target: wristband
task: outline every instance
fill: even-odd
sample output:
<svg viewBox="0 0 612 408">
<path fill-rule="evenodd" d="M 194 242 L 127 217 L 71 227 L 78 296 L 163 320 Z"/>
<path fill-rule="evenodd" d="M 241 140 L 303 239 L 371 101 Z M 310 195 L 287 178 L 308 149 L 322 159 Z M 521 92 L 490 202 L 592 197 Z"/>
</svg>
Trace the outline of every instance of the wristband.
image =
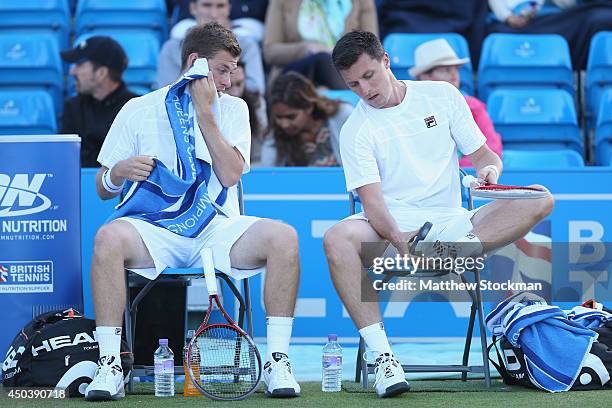
<svg viewBox="0 0 612 408">
<path fill-rule="evenodd" d="M 102 185 L 106 191 L 113 194 L 121 192 L 125 183 L 125 179 L 124 181 L 121 185 L 117 186 L 112 182 L 110 175 L 111 169 L 107 169 L 103 174 L 102 179 Z"/>
</svg>

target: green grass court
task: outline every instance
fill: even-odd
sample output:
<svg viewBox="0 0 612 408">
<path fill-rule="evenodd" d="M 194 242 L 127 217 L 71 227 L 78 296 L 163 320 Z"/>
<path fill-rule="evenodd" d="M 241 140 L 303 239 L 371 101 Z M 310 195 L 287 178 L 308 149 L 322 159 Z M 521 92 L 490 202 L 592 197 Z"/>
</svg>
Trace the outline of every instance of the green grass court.
<svg viewBox="0 0 612 408">
<path fill-rule="evenodd" d="M 612 393 L 608 391 L 575 392 L 552 394 L 520 387 L 510 387 L 495 379 L 491 389 L 487 391 L 484 387 L 484 382 L 480 380 L 469 381 L 464 383 L 458 380 L 448 380 L 424 381 L 411 381 L 412 391 L 399 397 L 384 400 L 377 398 L 373 392 L 364 392 L 359 384 L 348 381 L 343 382 L 343 391 L 336 393 L 321 393 L 319 382 L 302 382 L 302 397 L 295 399 L 269 399 L 261 392 L 256 393 L 246 400 L 237 402 L 221 402 L 209 400 L 205 397 L 182 397 L 182 383 L 176 383 L 177 396 L 168 398 L 156 398 L 153 394 L 153 383 L 135 384 L 135 392 L 118 401 L 110 402 L 89 403 L 81 399 L 47 400 L 19 400 L 9 399 L 3 394 L 0 400 L 0 407 L 113 407 L 132 407 L 161 408 L 197 406 L 208 405 L 218 407 L 326 407 L 340 408 L 345 407 L 355 408 L 362 407 L 489 407 L 495 408 L 568 407 L 578 408 L 585 407 L 608 407 Z"/>
</svg>

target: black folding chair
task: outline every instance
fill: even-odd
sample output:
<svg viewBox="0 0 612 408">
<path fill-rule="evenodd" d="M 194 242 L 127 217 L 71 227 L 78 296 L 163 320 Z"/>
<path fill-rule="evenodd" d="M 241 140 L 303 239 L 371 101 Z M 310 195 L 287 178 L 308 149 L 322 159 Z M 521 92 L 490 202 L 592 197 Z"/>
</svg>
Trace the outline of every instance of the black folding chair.
<svg viewBox="0 0 612 408">
<path fill-rule="evenodd" d="M 473 274 L 476 285 L 475 290 L 466 289 L 471 301 L 471 307 L 463 354 L 462 363 L 457 365 L 401 365 L 405 372 L 438 372 L 461 373 L 461 380 L 466 382 L 468 373 L 484 373 L 486 387 L 490 388 L 491 383 L 487 349 L 487 344 L 482 297 L 480 286 L 480 272 L 477 268 L 459 275 L 463 283 L 469 282 L 465 275 L 469 272 Z M 374 373 L 374 364 L 365 360 L 365 343 L 361 336 L 356 361 L 355 383 L 362 381 L 364 390 L 368 388 L 368 375 Z M 454 272 L 447 270 L 425 270 L 421 269 L 413 272 L 388 270 L 384 272 L 383 284 L 397 278 L 432 278 L 444 276 Z M 472 339 L 472 335 L 477 314 L 478 315 L 480 337 L 483 365 L 473 366 L 468 365 L 469 356 Z M 349 192 L 350 213 L 355 215 L 358 199 L 353 194 Z M 473 200 L 469 190 L 462 187 L 462 192 L 467 201 L 467 206 L 469 210 L 473 209 Z M 461 169 L 461 177 L 467 174 Z"/>
<path fill-rule="evenodd" d="M 204 273 L 201 268 L 167 268 L 154 280 L 149 280 L 137 293 L 133 300 L 130 299 L 130 288 L 138 286 L 139 275 L 126 270 L 126 306 L 124 314 L 126 341 L 130 350 L 134 348 L 136 332 L 136 322 L 139 304 L 150 290 L 159 282 L 167 282 L 186 281 L 189 286 L 191 279 L 202 277 Z M 228 287 L 239 303 L 238 325 L 244 329 L 253 338 L 252 310 L 250 294 L 249 278 L 243 279 L 243 294 L 229 276 L 217 271 L 216 276 L 226 283 Z M 133 388 L 132 378 L 136 376 L 154 375 L 154 366 L 134 365 L 127 388 L 131 392 Z M 242 182 L 237 185 L 240 214 L 244 213 Z M 185 374 L 182 365 L 175 367 L 175 373 L 180 375 Z M 185 304 L 185 327 L 187 327 L 187 304 Z M 178 361 L 182 362 L 182 355 Z M 243 326 L 246 320 L 247 327 Z M 145 279 L 140 276 L 140 280 Z"/>
</svg>

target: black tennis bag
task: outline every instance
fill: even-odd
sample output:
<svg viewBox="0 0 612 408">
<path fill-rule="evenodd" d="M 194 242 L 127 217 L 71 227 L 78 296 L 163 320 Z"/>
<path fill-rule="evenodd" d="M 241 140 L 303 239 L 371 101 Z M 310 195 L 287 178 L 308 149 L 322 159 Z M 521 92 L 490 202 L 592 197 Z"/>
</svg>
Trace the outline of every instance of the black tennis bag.
<svg viewBox="0 0 612 408">
<path fill-rule="evenodd" d="M 91 381 L 95 372 L 99 355 L 98 344 L 95 335 L 95 321 L 85 318 L 73 309 L 69 309 L 62 311 L 52 311 L 39 315 L 25 326 L 14 339 L 9 348 L 2 366 L 2 381 L 4 387 L 49 387 L 66 390 L 71 397 L 83 396 L 86 387 Z M 121 361 L 125 379 L 129 378 L 133 362 L 132 353 L 127 350 L 127 343 L 121 342 Z"/>
<path fill-rule="evenodd" d="M 570 390 L 594 390 L 612 388 L 612 338 L 612 321 L 594 331 L 599 333 L 598 341 L 594 342 L 584 362 L 580 372 Z M 539 389 L 529 378 L 524 354 L 521 349 L 514 347 L 504 336 L 498 337 L 493 335 L 493 342 L 489 347 L 489 351 L 494 347 L 497 355 L 497 362 L 489 356 L 490 360 L 502 377 L 505 384 L 512 385 L 520 385 Z"/>
</svg>

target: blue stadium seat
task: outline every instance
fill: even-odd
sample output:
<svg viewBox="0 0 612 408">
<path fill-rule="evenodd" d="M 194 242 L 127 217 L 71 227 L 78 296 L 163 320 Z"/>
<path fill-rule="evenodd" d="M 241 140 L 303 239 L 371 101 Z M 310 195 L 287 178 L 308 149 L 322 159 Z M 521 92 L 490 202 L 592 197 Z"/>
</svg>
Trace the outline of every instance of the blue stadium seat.
<svg viewBox="0 0 612 408">
<path fill-rule="evenodd" d="M 504 150 L 503 155 L 503 159 L 504 169 L 530 169 L 553 168 L 571 168 L 584 167 L 584 162 L 583 157 L 574 150 L 564 149 L 558 150 L 540 150 L 536 151 L 526 150 Z"/>
<path fill-rule="evenodd" d="M 141 31 L 145 29 L 156 33 L 160 44 L 167 38 L 168 33 L 167 14 L 165 0 L 140 0 L 136 1 L 116 0 L 79 0 L 77 7 L 75 21 L 75 29 L 77 37 L 85 33 L 96 31 L 101 34 L 107 29 L 119 28 L 136 30 Z"/>
<path fill-rule="evenodd" d="M 63 78 L 62 67 L 57 42 L 51 33 L 32 33 L 26 36 L 19 34 L 0 33 L 0 88 L 6 88 L 23 89 L 24 87 L 45 88 L 52 96 L 56 111 L 59 115 L 63 108 Z"/>
<path fill-rule="evenodd" d="M 414 66 L 414 51 L 418 46 L 424 42 L 440 38 L 446 39 L 457 54 L 459 58 L 470 57 L 468 42 L 460 34 L 454 33 L 433 33 L 429 34 L 399 33 L 392 33 L 385 37 L 383 46 L 389 55 L 391 60 L 391 68 L 397 79 L 413 79 L 407 71 Z M 473 67 L 470 61 L 460 68 L 461 81 L 460 86 L 461 90 L 470 95 L 474 95 Z"/>
<path fill-rule="evenodd" d="M 122 76 L 129 88 L 134 89 L 139 94 L 147 93 L 155 88 L 157 71 L 157 61 L 160 48 L 159 40 L 155 34 L 149 31 L 145 30 L 139 32 L 130 30 L 109 30 L 104 34 L 113 38 L 122 46 L 128 57 L 129 62 L 126 70 Z M 81 36 L 75 40 L 75 45 L 94 35 L 98 35 L 102 33 L 88 33 Z M 70 87 L 73 85 L 73 79 L 71 79 Z"/>
<path fill-rule="evenodd" d="M 612 32 L 599 32 L 591 40 L 587 65 L 586 80 L 586 96 L 587 114 L 594 119 L 588 122 L 595 124 L 597 120 L 597 116 L 599 108 L 599 103 L 605 90 L 612 89 Z"/>
<path fill-rule="evenodd" d="M 575 106 L 572 96 L 564 90 L 558 89 L 537 89 L 499 89 L 492 92 L 487 102 L 487 108 L 496 129 L 501 134 L 504 146 L 511 149 L 532 150 L 544 150 L 571 149 L 583 155 L 583 144 L 581 134 L 577 122 Z"/>
<path fill-rule="evenodd" d="M 52 99 L 48 92 L 34 89 L 28 90 L 0 89 L 0 135 L 53 134 L 57 133 L 57 126 Z"/>
<path fill-rule="evenodd" d="M 349 103 L 353 106 L 357 105 L 360 99 L 355 93 L 349 90 L 325 90 L 321 93 L 325 96 L 331 99 L 337 99 Z"/>
<path fill-rule="evenodd" d="M 497 33 L 487 36 L 484 42 L 478 72 L 478 94 L 480 99 L 485 100 L 493 89 L 501 87 L 505 88 L 514 87 L 551 87 L 564 89 L 574 96 L 574 80 L 568 44 L 564 38 L 555 34 L 501 34 Z"/>
<path fill-rule="evenodd" d="M 612 88 L 605 91 L 601 98 L 595 131 L 595 153 L 596 163 L 600 165 L 604 165 L 608 166 L 612 165 Z"/>
<path fill-rule="evenodd" d="M 17 32 L 23 35 L 29 35 L 35 32 L 48 32 L 53 34 L 57 40 L 58 46 L 62 49 L 68 46 L 68 42 L 70 30 L 70 13 L 68 0 L 17 0 L 11 1 L 5 0 L 0 2 L 0 32 Z"/>
</svg>

